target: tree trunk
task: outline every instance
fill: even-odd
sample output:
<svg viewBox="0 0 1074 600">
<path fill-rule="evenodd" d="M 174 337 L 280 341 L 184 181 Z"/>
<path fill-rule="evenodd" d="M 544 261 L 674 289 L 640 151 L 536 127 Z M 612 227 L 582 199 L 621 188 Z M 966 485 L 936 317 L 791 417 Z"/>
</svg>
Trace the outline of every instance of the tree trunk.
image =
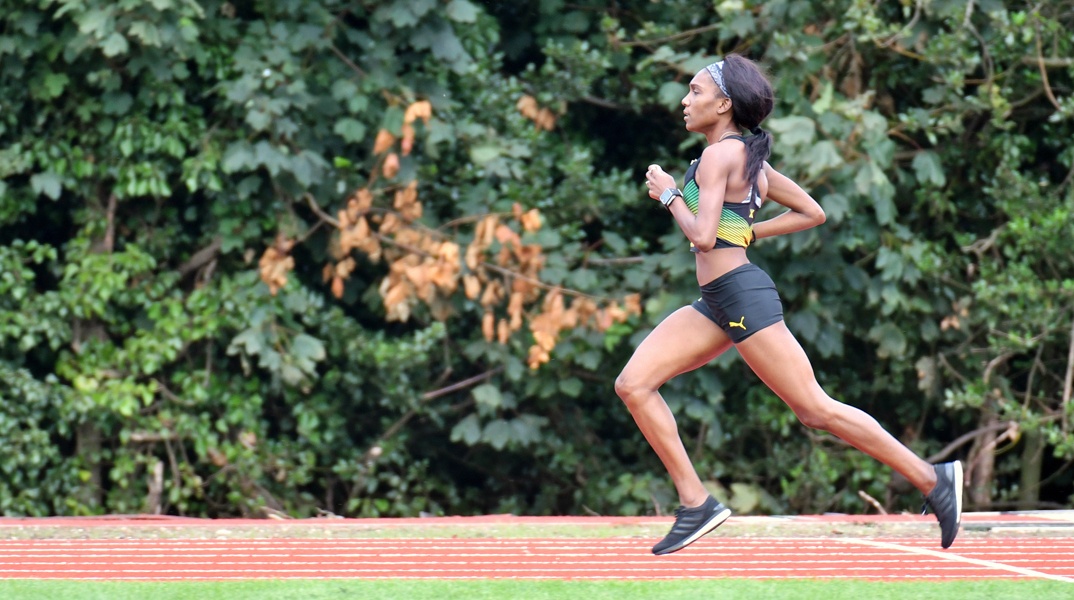
<svg viewBox="0 0 1074 600">
<path fill-rule="evenodd" d="M 88 472 L 84 486 L 78 496 L 79 502 L 94 508 L 104 507 L 103 486 L 103 468 L 101 464 L 102 436 L 99 429 L 92 419 L 92 414 L 86 414 L 86 420 L 79 424 L 76 430 L 76 453 L 82 459 L 84 470 Z M 93 319 L 87 320 L 75 318 L 72 327 L 72 348 L 77 355 L 82 352 L 82 343 L 91 338 L 103 341 L 107 339 L 107 331 L 103 323 Z M 114 247 L 115 215 L 117 204 L 116 194 L 110 194 L 105 211 L 106 230 L 102 238 L 92 241 L 89 249 L 91 253 L 111 253 Z"/>
<path fill-rule="evenodd" d="M 999 432 L 992 430 L 984 434 L 977 439 L 970 454 L 972 474 L 970 489 L 970 502 L 976 510 L 988 510 L 991 503 L 991 490 L 994 471 L 995 457 L 994 449 Z M 983 417 L 980 426 L 985 427 L 994 425 L 997 421 L 995 413 L 989 413 Z"/>
<path fill-rule="evenodd" d="M 161 500 L 163 489 L 163 479 L 164 465 L 162 461 L 156 461 L 147 473 L 148 491 L 144 511 L 148 514 L 156 514 L 158 515 L 162 513 Z"/>
<path fill-rule="evenodd" d="M 100 459 L 102 445 L 101 432 L 94 423 L 88 421 L 79 424 L 76 430 L 76 453 L 82 459 L 84 470 L 89 473 L 84 485 L 77 494 L 79 502 L 92 508 L 103 507 L 102 469 Z"/>
<path fill-rule="evenodd" d="M 1044 444 L 1040 432 L 1035 429 L 1028 429 L 1023 432 L 1024 445 L 1021 458 L 1021 470 L 1020 499 L 1024 504 L 1024 508 L 1032 508 L 1032 504 L 1039 502 L 1040 492 L 1040 484 L 1042 468 Z"/>
</svg>

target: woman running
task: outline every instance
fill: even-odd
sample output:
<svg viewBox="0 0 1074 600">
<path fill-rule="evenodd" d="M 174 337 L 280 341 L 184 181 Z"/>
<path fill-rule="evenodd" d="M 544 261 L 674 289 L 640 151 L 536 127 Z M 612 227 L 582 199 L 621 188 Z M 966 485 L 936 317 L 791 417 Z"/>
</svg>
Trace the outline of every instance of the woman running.
<svg viewBox="0 0 1074 600">
<path fill-rule="evenodd" d="M 769 83 L 751 60 L 732 54 L 696 73 L 682 102 L 686 130 L 706 135 L 708 146 L 687 171 L 682 192 L 675 187 L 675 180 L 657 165 L 650 165 L 645 181 L 651 197 L 662 202 L 692 244 L 702 298 L 670 315 L 645 338 L 616 380 L 616 390 L 673 479 L 681 505 L 670 533 L 651 549 L 655 555 L 678 551 L 719 526 L 732 512 L 709 495 L 693 467 L 678 434 L 675 418 L 658 391 L 669 378 L 705 365 L 734 345 L 754 373 L 792 409 L 803 424 L 835 435 L 901 473 L 920 490 L 940 522 L 943 549 L 950 546 L 958 532 L 962 505 L 962 467 L 959 461 L 931 466 L 885 431 L 874 418 L 860 410 L 830 398 L 819 385 L 807 356 L 783 321 L 782 305 L 771 277 L 747 260 L 746 249 L 753 240 L 795 232 L 824 223 L 824 211 L 810 195 L 767 163 L 772 137 L 759 126 L 773 109 L 773 93 Z M 766 196 L 791 210 L 756 224 L 753 217 Z M 742 129 L 753 134 L 743 139 Z"/>
</svg>

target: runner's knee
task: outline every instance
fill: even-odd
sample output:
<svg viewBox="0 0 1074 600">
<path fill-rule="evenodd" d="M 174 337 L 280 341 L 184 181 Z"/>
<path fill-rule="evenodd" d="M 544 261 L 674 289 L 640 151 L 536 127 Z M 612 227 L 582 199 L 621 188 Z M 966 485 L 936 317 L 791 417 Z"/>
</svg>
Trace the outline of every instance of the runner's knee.
<svg viewBox="0 0 1074 600">
<path fill-rule="evenodd" d="M 627 370 L 625 368 L 616 379 L 615 384 L 615 390 L 618 396 L 629 406 L 636 404 L 643 400 L 653 390 L 647 389 L 650 387 L 643 384 L 640 379 Z"/>
</svg>

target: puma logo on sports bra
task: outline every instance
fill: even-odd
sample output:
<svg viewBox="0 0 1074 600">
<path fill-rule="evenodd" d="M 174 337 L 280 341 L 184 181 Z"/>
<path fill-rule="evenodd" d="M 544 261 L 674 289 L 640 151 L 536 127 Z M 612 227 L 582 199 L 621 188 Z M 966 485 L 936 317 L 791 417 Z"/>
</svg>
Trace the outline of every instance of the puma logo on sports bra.
<svg viewBox="0 0 1074 600">
<path fill-rule="evenodd" d="M 755 188 L 751 186 L 749 198 L 746 202 L 730 203 L 725 200 L 721 213 L 717 234 L 717 239 L 714 248 L 748 248 L 753 238 L 753 232 L 752 228 L 755 212 L 760 206 L 762 198 Z M 696 170 L 700 159 L 694 159 L 686 172 L 683 199 L 688 208 L 696 215 L 698 210 L 699 198 L 700 191 L 695 178 Z M 690 251 L 699 252 L 697 248 L 691 243 Z"/>
</svg>

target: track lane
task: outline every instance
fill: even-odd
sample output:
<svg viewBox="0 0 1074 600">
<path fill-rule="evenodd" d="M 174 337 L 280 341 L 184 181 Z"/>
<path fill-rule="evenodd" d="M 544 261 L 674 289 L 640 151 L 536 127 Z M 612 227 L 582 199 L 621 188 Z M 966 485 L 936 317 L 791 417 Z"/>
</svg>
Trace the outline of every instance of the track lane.
<svg viewBox="0 0 1074 600">
<path fill-rule="evenodd" d="M 99 540 L 0 541 L 0 578 L 150 580 L 318 579 L 327 578 L 384 579 L 665 579 L 728 578 L 773 579 L 796 578 L 894 580 L 1021 579 L 1074 576 L 1074 538 L 966 540 L 947 552 L 935 551 L 935 540 L 879 538 L 861 546 L 848 539 L 741 539 L 729 538 L 700 540 L 687 550 L 658 558 L 649 552 L 653 539 L 437 539 L 364 539 L 330 540 L 273 539 L 253 540 Z"/>
</svg>

